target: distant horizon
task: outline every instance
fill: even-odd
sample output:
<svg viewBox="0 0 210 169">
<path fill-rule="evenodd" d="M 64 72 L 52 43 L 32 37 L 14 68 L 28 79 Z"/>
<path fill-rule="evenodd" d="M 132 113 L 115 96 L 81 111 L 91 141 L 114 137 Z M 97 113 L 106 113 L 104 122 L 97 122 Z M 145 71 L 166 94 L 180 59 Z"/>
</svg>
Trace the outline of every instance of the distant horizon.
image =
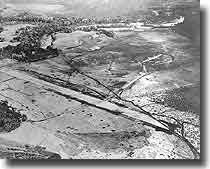
<svg viewBox="0 0 210 169">
<path fill-rule="evenodd" d="M 1 0 L 0 6 L 7 9 L 3 9 L 3 14 L 6 15 L 15 14 L 20 12 L 30 12 L 36 14 L 46 15 L 50 16 L 63 15 L 69 16 L 88 17 L 110 17 L 123 16 L 134 13 L 140 10 L 148 9 L 150 6 L 154 6 L 157 4 L 162 4 L 163 6 L 173 4 L 175 0 L 130 0 L 128 4 L 126 0 L 85 0 L 87 1 L 81 0 L 50 0 L 52 1 L 44 0 L 5 0 L 3 1 Z M 198 0 L 188 0 L 189 3 Z M 182 0 L 177 0 L 180 1 Z"/>
</svg>

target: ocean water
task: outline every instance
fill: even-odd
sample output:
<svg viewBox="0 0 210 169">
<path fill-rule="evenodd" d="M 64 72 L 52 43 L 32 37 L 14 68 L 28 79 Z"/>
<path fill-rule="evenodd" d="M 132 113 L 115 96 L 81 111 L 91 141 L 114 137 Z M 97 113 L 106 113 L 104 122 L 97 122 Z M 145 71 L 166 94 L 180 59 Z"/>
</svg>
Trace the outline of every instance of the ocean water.
<svg viewBox="0 0 210 169">
<path fill-rule="evenodd" d="M 200 6 L 199 1 L 195 0 L 187 1 L 180 1 L 162 0 L 161 3 L 156 2 L 151 3 L 146 9 L 140 9 L 134 13 L 130 13 L 129 17 L 133 19 L 137 19 L 139 18 L 143 20 L 144 22 L 156 24 L 157 23 L 165 23 L 170 22 L 176 18 L 180 17 L 180 16 L 184 17 L 184 22 L 175 26 L 176 27 L 172 28 L 173 30 L 183 36 L 185 36 L 191 39 L 193 44 L 199 46 L 200 44 Z"/>
</svg>

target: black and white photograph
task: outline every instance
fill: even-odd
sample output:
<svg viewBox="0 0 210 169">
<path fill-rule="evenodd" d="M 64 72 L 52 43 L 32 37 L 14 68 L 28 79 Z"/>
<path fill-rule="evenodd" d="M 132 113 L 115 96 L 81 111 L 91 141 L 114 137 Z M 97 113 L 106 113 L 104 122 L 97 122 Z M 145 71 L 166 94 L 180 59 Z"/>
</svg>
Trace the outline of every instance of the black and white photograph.
<svg viewBox="0 0 210 169">
<path fill-rule="evenodd" d="M 200 160 L 201 147 L 200 136 L 201 113 L 200 84 L 201 69 L 200 54 L 200 0 L 195 0 L 0 0 L 0 159 L 44 160 L 49 159 L 89 159 L 93 160 L 100 159 L 144 160 L 148 159 L 181 160 Z"/>
</svg>

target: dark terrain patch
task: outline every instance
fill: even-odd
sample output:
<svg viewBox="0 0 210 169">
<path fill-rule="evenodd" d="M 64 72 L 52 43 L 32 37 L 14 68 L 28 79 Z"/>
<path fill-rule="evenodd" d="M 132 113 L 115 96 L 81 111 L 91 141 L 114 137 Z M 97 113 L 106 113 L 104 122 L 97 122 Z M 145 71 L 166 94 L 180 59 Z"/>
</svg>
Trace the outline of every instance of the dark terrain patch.
<svg viewBox="0 0 210 169">
<path fill-rule="evenodd" d="M 23 115 L 15 111 L 15 109 L 9 106 L 7 101 L 0 101 L 0 132 L 11 132 L 11 131 L 16 129 L 16 128 L 20 127 L 21 123 L 27 120 L 27 119 L 26 115 Z"/>
<path fill-rule="evenodd" d="M 14 146 L 10 145 L 12 146 L 6 146 L 6 148 L 2 149 L 2 151 L 0 147 L 0 158 L 3 159 L 32 159 L 30 160 L 35 159 L 61 159 L 61 156 L 59 154 L 50 152 L 45 150 L 46 149 L 45 147 L 37 146 L 32 146 L 28 145 L 22 146 Z"/>
<path fill-rule="evenodd" d="M 200 114 L 200 86 L 196 86 L 194 87 L 183 87 L 167 91 L 163 94 L 159 96 L 157 96 L 153 95 L 152 99 L 157 103 L 163 104 L 163 105 L 171 107 L 181 111 L 194 112 L 192 113 Z"/>
<path fill-rule="evenodd" d="M 109 133 L 77 133 L 76 135 L 81 137 L 81 139 L 83 139 L 88 143 L 90 143 L 92 148 L 100 150 L 102 152 L 109 152 L 116 151 L 120 149 L 128 152 L 132 151 L 136 149 L 139 149 L 149 144 L 149 143 L 147 140 L 147 138 L 151 135 L 150 131 L 145 129 L 146 130 L 138 131 L 134 131 L 136 130 L 130 131 L 117 131 L 113 130 Z"/>
</svg>

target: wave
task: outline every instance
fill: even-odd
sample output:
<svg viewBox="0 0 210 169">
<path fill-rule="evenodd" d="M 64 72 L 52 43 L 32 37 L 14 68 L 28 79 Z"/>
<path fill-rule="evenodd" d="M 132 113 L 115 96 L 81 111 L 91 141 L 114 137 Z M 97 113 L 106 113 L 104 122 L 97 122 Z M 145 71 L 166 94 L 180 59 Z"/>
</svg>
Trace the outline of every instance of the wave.
<svg viewBox="0 0 210 169">
<path fill-rule="evenodd" d="M 77 27 L 81 30 L 85 29 L 86 28 L 92 28 L 90 27 L 101 30 L 100 29 L 108 31 L 119 32 L 127 32 L 134 31 L 138 32 L 145 31 L 149 31 L 156 28 L 166 28 L 173 27 L 184 22 L 185 18 L 183 16 L 179 16 L 181 17 L 175 19 L 170 22 L 163 22 L 159 24 L 145 24 L 145 22 L 141 22 L 125 23 L 113 23 L 101 24 L 97 24 L 81 26 Z"/>
<path fill-rule="evenodd" d="M 167 27 L 175 26 L 175 25 L 183 23 L 185 19 L 183 16 L 181 16 L 177 19 L 176 19 L 170 23 L 165 23 L 160 25 L 165 26 L 169 26 Z"/>
<path fill-rule="evenodd" d="M 146 26 L 156 28 L 171 27 L 173 27 L 184 22 L 185 18 L 182 16 L 178 17 L 180 18 L 175 19 L 170 22 L 157 24 L 147 24 L 143 25 Z"/>
</svg>

